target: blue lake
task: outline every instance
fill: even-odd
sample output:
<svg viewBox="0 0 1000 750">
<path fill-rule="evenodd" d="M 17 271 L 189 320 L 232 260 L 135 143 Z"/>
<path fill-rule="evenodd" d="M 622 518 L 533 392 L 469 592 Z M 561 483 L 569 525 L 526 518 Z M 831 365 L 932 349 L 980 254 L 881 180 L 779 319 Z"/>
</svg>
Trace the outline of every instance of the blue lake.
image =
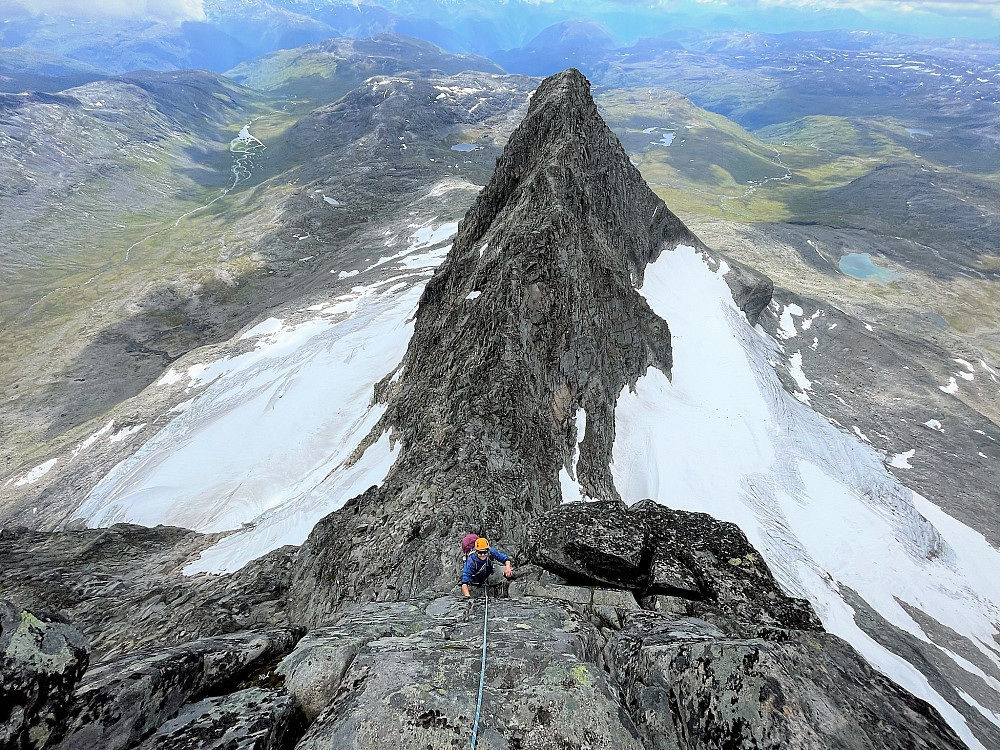
<svg viewBox="0 0 1000 750">
<path fill-rule="evenodd" d="M 839 268 L 843 273 L 854 278 L 886 284 L 899 279 L 900 275 L 893 271 L 876 266 L 872 262 L 870 254 L 866 253 L 852 253 L 840 257 Z"/>
<path fill-rule="evenodd" d="M 479 147 L 474 144 L 470 143 L 459 143 L 451 147 L 451 150 L 462 152 L 470 152 L 475 150 Z"/>
</svg>

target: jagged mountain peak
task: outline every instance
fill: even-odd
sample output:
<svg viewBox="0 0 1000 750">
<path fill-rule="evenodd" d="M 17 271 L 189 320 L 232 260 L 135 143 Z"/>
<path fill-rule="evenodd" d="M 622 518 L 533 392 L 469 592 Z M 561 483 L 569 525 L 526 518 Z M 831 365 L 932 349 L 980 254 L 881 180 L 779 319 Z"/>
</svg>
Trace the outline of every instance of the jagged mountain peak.
<svg viewBox="0 0 1000 750">
<path fill-rule="evenodd" d="M 641 283 L 643 267 L 664 248 L 683 243 L 701 246 L 700 242 L 649 188 L 612 131 L 606 126 L 591 95 L 589 81 L 577 70 L 571 68 L 544 80 L 533 95 L 525 118 L 512 134 L 492 178 L 461 225 L 454 245 L 459 254 L 468 252 L 489 233 L 501 235 L 500 226 L 514 226 L 516 232 L 566 220 L 566 212 L 605 244 L 610 258 L 624 262 L 634 282 Z"/>
</svg>

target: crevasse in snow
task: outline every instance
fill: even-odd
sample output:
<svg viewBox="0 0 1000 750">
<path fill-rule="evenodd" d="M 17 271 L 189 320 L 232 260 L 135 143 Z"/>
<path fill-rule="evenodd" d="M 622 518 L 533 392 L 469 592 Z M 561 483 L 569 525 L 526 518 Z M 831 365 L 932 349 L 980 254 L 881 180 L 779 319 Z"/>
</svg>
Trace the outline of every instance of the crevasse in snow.
<svg viewBox="0 0 1000 750">
<path fill-rule="evenodd" d="M 652 367 L 632 391 L 624 389 L 617 404 L 612 473 L 618 490 L 629 504 L 648 497 L 674 508 L 702 512 L 737 523 L 761 552 L 785 589 L 812 602 L 827 629 L 847 640 L 875 666 L 901 685 L 934 705 L 972 748 L 981 748 L 962 716 L 937 693 L 918 670 L 871 639 L 857 625 L 841 591 L 849 587 L 892 624 L 922 640 L 931 640 L 898 602 L 918 608 L 977 645 L 985 657 L 1000 666 L 1000 659 L 991 646 L 1000 618 L 1000 578 L 985 572 L 1000 570 L 1000 553 L 979 535 L 903 485 L 885 469 L 883 456 L 851 435 L 840 430 L 784 390 L 768 361 L 776 359 L 776 343 L 759 327 L 752 329 L 734 303 L 724 279 L 725 263 L 715 274 L 694 249 L 682 246 L 647 267 L 641 293 L 671 328 L 674 354 L 672 381 Z M 962 669 L 971 667 L 960 655 L 947 652 Z"/>
</svg>

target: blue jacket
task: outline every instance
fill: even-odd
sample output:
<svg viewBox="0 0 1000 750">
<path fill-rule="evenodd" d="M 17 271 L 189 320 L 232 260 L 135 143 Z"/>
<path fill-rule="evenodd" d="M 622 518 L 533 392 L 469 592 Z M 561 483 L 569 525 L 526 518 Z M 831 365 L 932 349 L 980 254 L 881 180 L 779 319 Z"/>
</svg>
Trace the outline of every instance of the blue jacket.
<svg viewBox="0 0 1000 750">
<path fill-rule="evenodd" d="M 463 569 L 462 584 L 482 585 L 494 571 L 493 560 L 503 563 L 509 562 L 509 556 L 499 550 L 490 547 L 488 556 L 484 559 L 480 559 L 474 552 L 470 553 L 466 559 Z"/>
</svg>

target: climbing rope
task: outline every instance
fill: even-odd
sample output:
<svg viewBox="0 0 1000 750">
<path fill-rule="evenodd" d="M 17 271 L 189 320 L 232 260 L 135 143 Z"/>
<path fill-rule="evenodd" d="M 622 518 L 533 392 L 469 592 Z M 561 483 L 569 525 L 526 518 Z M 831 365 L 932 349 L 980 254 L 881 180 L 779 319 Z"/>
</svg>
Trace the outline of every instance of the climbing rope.
<svg viewBox="0 0 1000 750">
<path fill-rule="evenodd" d="M 471 746 L 470 750 L 475 750 L 476 746 L 482 699 L 486 668 L 487 636 L 488 603 L 489 599 L 488 594 L 488 585 L 484 585 L 484 602 L 485 600 L 482 645 L 482 663 L 477 704 L 471 742 Z"/>
</svg>

